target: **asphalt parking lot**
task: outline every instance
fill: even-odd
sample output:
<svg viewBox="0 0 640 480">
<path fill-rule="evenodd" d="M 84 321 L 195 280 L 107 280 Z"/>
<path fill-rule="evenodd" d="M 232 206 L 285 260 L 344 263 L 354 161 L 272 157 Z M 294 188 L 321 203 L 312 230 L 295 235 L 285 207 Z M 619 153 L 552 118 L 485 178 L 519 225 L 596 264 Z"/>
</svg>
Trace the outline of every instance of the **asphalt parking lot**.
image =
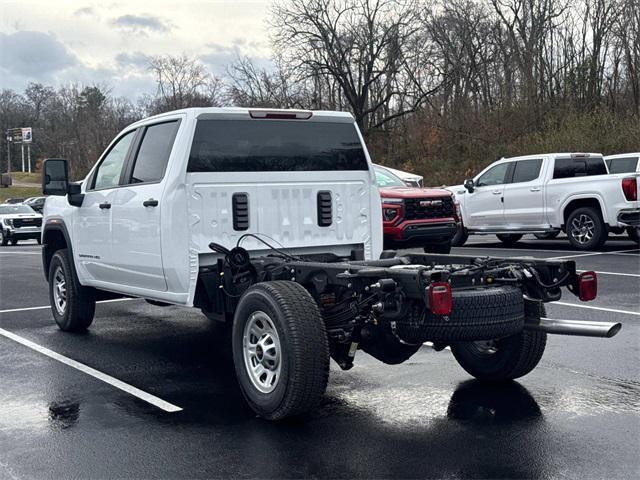
<svg viewBox="0 0 640 480">
<path fill-rule="evenodd" d="M 575 259 L 579 269 L 599 271 L 599 297 L 584 305 L 567 292 L 560 302 L 548 306 L 549 317 L 623 322 L 623 330 L 613 339 L 550 336 L 545 356 L 537 370 L 516 382 L 498 387 L 475 382 L 456 364 L 449 351 L 436 352 L 426 346 L 406 364 L 388 367 L 359 351 L 354 369 L 344 373 L 334 366 L 323 405 L 306 422 L 270 423 L 255 417 L 243 401 L 226 350 L 218 345 L 211 325 L 198 311 L 175 307 L 157 308 L 137 299 L 101 303 L 89 334 L 64 334 L 56 328 L 48 308 L 48 295 L 37 244 L 0 248 L 0 478 L 200 478 L 204 477 L 299 478 L 639 478 L 640 466 L 640 249 L 624 237 L 613 237 L 600 252 L 574 252 L 565 240 L 542 241 L 528 238 L 507 250 L 493 237 L 472 237 L 467 245 L 453 251 L 463 254 Z M 109 383 L 112 378 L 151 396 L 151 403 Z"/>
</svg>

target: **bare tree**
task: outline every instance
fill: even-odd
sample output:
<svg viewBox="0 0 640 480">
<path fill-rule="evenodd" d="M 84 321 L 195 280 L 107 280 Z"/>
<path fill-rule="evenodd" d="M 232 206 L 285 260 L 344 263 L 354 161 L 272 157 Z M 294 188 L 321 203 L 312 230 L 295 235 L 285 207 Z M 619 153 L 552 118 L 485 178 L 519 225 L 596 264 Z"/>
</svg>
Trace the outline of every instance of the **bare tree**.
<svg viewBox="0 0 640 480">
<path fill-rule="evenodd" d="M 352 112 L 359 126 L 366 132 L 417 110 L 437 87 L 420 81 L 429 78 L 428 64 L 422 63 L 420 32 L 418 0 L 309 0 L 305 2 L 280 2 L 273 7 L 274 45 L 289 71 L 297 73 L 299 79 L 311 82 L 316 99 L 324 98 L 335 82 L 339 87 L 339 94 Z"/>
<path fill-rule="evenodd" d="M 197 60 L 184 55 L 178 56 L 171 56 L 167 55 L 152 57 L 149 64 L 149 68 L 156 78 L 157 88 L 154 110 L 159 111 L 172 110 L 197 106 L 211 106 L 220 104 L 221 80 L 208 73 L 204 65 Z"/>
</svg>

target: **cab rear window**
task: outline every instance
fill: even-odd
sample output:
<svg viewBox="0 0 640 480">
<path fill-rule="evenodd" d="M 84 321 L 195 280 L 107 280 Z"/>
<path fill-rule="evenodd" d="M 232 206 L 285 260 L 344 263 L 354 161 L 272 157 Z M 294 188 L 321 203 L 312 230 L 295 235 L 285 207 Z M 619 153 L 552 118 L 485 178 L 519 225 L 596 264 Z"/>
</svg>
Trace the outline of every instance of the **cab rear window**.
<svg viewBox="0 0 640 480">
<path fill-rule="evenodd" d="M 200 120 L 197 124 L 191 149 L 188 166 L 188 172 L 242 172 L 275 171 L 322 171 L 369 170 L 363 148 L 354 125 L 346 123 L 331 123 L 298 121 L 266 120 Z"/>
<path fill-rule="evenodd" d="M 555 160 L 553 178 L 556 179 L 580 177 L 587 176 L 604 175 L 608 173 L 604 161 L 602 157 L 591 157 L 587 158 L 581 157 L 579 158 L 559 158 Z"/>
</svg>

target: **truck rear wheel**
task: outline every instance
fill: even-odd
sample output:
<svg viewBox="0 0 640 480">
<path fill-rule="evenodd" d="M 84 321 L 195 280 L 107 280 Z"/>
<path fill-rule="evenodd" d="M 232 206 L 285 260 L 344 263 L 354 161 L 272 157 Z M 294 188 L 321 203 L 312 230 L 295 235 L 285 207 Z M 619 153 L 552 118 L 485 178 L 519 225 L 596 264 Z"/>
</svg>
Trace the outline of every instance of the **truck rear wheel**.
<svg viewBox="0 0 640 480">
<path fill-rule="evenodd" d="M 317 406 L 326 388 L 329 371 L 329 352 L 328 339 L 323 319 L 315 302 L 309 293 L 299 284 L 287 281 L 272 281 L 257 284 L 249 288 L 240 300 L 234 317 L 232 337 L 234 363 L 237 377 L 244 396 L 253 410 L 261 416 L 270 420 L 278 420 L 307 413 Z"/>
<path fill-rule="evenodd" d="M 461 367 L 471 375 L 480 380 L 493 381 L 506 381 L 521 377 L 527 374 L 537 366 L 545 350 L 547 334 L 543 332 L 524 330 L 519 333 L 505 338 L 486 341 L 460 342 L 451 345 L 452 353 Z M 545 314 L 544 306 L 540 303 L 527 300 L 525 304 L 525 316 L 538 319 Z"/>
<path fill-rule="evenodd" d="M 590 207 L 585 207 L 577 209 L 570 214 L 567 220 L 566 229 L 566 233 L 571 245 L 580 250 L 591 250 L 601 247 L 605 242 L 608 235 L 605 224 L 599 211 Z"/>
<path fill-rule="evenodd" d="M 630 239 L 637 243 L 640 243 L 640 227 L 628 227 L 627 230 L 628 235 Z"/>
<path fill-rule="evenodd" d="M 51 308 L 55 321 L 60 329 L 67 332 L 78 332 L 86 330 L 92 323 L 95 312 L 95 291 L 91 288 L 81 286 L 71 264 L 72 260 L 67 249 L 60 249 L 54 255 L 49 266 L 49 292 Z"/>
</svg>

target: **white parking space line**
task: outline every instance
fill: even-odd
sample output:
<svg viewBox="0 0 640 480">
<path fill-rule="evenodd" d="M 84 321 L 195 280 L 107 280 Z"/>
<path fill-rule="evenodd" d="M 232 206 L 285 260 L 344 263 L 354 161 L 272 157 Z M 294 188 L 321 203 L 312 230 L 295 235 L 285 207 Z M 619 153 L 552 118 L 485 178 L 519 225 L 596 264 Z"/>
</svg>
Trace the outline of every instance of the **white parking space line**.
<svg viewBox="0 0 640 480">
<path fill-rule="evenodd" d="M 598 307 L 587 305 L 577 304 L 557 301 L 555 302 L 550 302 L 553 304 L 564 306 L 595 310 L 616 313 L 640 316 L 640 312 L 629 311 L 625 310 L 614 309 L 602 307 Z"/>
<path fill-rule="evenodd" d="M 640 277 L 640 274 L 623 273 L 617 272 L 596 271 L 595 272 L 596 274 L 601 275 L 606 275 L 625 276 L 636 277 Z M 586 272 L 588 270 L 577 270 L 578 273 Z"/>
<path fill-rule="evenodd" d="M 590 256 L 607 255 L 624 255 L 630 252 L 639 252 L 639 248 L 634 248 L 636 249 L 632 249 L 617 251 L 598 252 L 586 253 L 580 253 L 573 255 L 546 258 L 546 260 L 566 259 L 573 258 L 577 257 L 577 258 Z M 635 256 L 634 254 L 630 256 Z"/>
<path fill-rule="evenodd" d="M 5 337 L 31 349 L 44 355 L 91 376 L 159 408 L 164 411 L 170 413 L 182 411 L 182 408 L 165 401 L 153 395 L 143 391 L 111 376 L 74 360 L 64 356 L 8 331 L 0 328 L 0 335 Z"/>
<path fill-rule="evenodd" d="M 41 252 L 37 252 L 17 251 L 2 251 L 4 252 L 0 252 L 0 255 L 41 255 Z"/>
<path fill-rule="evenodd" d="M 501 246 L 491 247 L 482 247 L 483 244 L 466 244 L 462 247 L 453 247 L 463 251 L 466 249 L 478 249 L 496 251 L 508 250 L 511 251 L 525 252 L 529 251 L 534 252 L 540 252 L 545 253 L 549 252 L 554 253 L 576 253 L 576 250 L 562 250 L 544 249 L 522 248 L 505 248 Z"/>
<path fill-rule="evenodd" d="M 51 308 L 49 304 L 45 306 L 29 307 L 9 309 L 4 310 L 0 310 L 0 314 L 5 313 L 20 312 L 24 311 L 37 310 L 47 309 Z M 135 300 L 135 298 L 118 298 L 120 299 L 115 299 L 99 301 L 95 303 L 108 303 L 121 302 L 126 301 Z"/>
</svg>

